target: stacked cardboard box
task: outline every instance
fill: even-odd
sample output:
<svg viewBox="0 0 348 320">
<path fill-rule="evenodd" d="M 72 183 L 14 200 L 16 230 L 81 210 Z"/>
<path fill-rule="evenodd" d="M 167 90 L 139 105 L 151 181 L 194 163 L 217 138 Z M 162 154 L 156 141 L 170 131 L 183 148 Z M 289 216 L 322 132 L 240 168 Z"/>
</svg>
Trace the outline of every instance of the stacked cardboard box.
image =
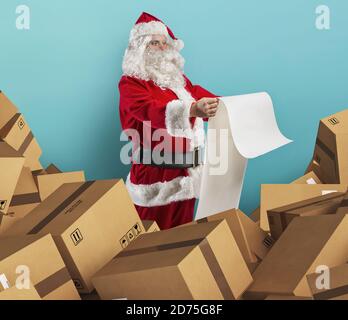
<svg viewBox="0 0 348 320">
<path fill-rule="evenodd" d="M 226 220 L 220 220 L 150 233 L 142 235 L 118 255 L 95 275 L 92 280 L 99 295 L 103 299 L 125 298 L 130 299 L 238 299 L 252 282 L 252 277 L 229 227 Z"/>
<path fill-rule="evenodd" d="M 23 218 L 41 202 L 37 187 L 34 180 L 31 170 L 27 167 L 23 167 L 16 186 L 13 197 L 12 197 L 7 215 L 3 215 L 0 221 L 0 234 L 4 233 L 8 229 L 16 222 Z"/>
<path fill-rule="evenodd" d="M 268 232 L 269 232 L 269 227 L 267 217 L 267 210 L 262 206 L 268 203 L 262 197 L 262 188 L 261 191 L 261 206 L 254 210 L 254 211 L 250 216 L 252 220 L 258 223 L 262 229 Z M 320 184 L 321 182 L 314 172 L 311 171 L 300 177 L 290 183 L 291 184 L 307 185 Z"/>
<path fill-rule="evenodd" d="M 17 108 L 13 104 L 1 91 L 0 93 L 0 107 L 1 111 L 0 116 L 2 119 L 0 123 L 0 138 L 25 157 L 25 166 L 30 167 L 32 171 L 42 169 L 39 159 L 42 153 L 42 151 L 38 143 L 25 119 L 23 114 L 19 113 Z"/>
<path fill-rule="evenodd" d="M 144 232 L 143 226 L 122 179 L 93 181 L 72 183 L 66 183 L 55 191 L 23 218 L 2 234 L 3 237 L 17 235 L 46 234 L 51 233 L 77 288 L 80 293 L 90 293 L 94 288 L 91 281 L 92 276 L 119 252 L 135 239 L 138 235 Z"/>
<path fill-rule="evenodd" d="M 239 209 L 231 209 L 193 222 L 189 224 L 183 225 L 184 226 L 192 224 L 196 224 L 226 219 L 230 229 L 237 244 L 250 271 L 253 272 L 261 260 L 266 256 L 275 241 L 253 221 Z"/>
<path fill-rule="evenodd" d="M 79 182 L 85 182 L 85 176 L 83 171 L 69 172 L 61 172 L 57 167 L 52 164 L 46 170 L 42 170 L 38 172 L 34 173 L 34 178 L 38 188 L 41 201 L 45 200 L 45 199 L 62 185 L 66 183 Z"/>
<path fill-rule="evenodd" d="M 270 227 L 272 238 L 277 240 L 281 235 L 290 223 L 295 217 L 312 216 L 327 214 L 335 214 L 339 207 L 346 193 L 338 192 L 332 193 L 302 201 L 301 201 L 277 208 L 268 211 L 268 219 Z"/>
<path fill-rule="evenodd" d="M 36 235 L 32 236 L 28 236 L 8 237 L 0 239 L 0 271 L 6 278 L 10 287 L 17 286 L 18 282 L 22 287 L 31 282 L 40 297 L 45 300 L 54 300 L 58 299 L 71 300 L 80 299 L 77 291 L 60 254 L 53 240 L 51 235 L 39 236 Z"/>
<path fill-rule="evenodd" d="M 348 253 L 348 245 L 347 247 L 348 235 L 347 231 L 348 225 L 348 215 L 333 214 L 333 215 L 312 216 L 293 219 L 282 235 L 274 245 L 272 249 L 253 274 L 254 281 L 244 296 L 248 299 L 265 299 L 269 294 L 278 295 L 284 295 L 310 297 L 313 296 L 307 281 L 306 275 L 315 272 L 318 267 L 322 265 L 331 267 L 343 264 L 347 261 Z"/>
<path fill-rule="evenodd" d="M 23 166 L 25 160 L 24 157 L 6 143 L 0 140 L 0 216 L 1 216 L 7 213 L 10 205 L 11 200 L 15 191 L 16 185 L 22 170 Z"/>
<path fill-rule="evenodd" d="M 348 136 L 348 110 L 344 110 L 324 118 L 320 120 L 313 156 L 311 161 L 306 171 L 313 170 L 323 183 L 339 184 L 337 183 L 348 184 L 348 148 L 346 148 Z"/>
</svg>

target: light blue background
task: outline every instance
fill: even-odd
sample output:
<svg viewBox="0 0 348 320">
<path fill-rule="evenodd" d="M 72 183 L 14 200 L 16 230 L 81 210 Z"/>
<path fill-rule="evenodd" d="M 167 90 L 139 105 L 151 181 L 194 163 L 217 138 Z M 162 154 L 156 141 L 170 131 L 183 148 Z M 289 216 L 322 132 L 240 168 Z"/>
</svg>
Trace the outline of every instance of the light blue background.
<svg viewBox="0 0 348 320">
<path fill-rule="evenodd" d="M 0 87 L 18 106 L 30 125 L 43 150 L 42 164 L 46 165 L 53 162 L 64 170 L 85 170 L 88 179 L 125 178 L 130 168 L 121 164 L 119 154 L 121 146 L 117 83 L 121 75 L 121 62 L 131 28 L 141 12 L 146 11 L 164 20 L 185 43 L 183 54 L 187 61 L 185 71 L 191 80 L 220 95 L 232 95 L 266 91 L 272 96 L 279 126 L 284 134 L 296 142 L 249 162 L 244 184 L 240 208 L 248 214 L 259 205 L 260 183 L 287 183 L 302 175 L 311 158 L 319 119 L 348 107 L 348 36 L 348 2 L 341 0 L 328 0 L 324 3 L 312 0 L 267 0 L 263 1 L 237 0 L 217 0 L 213 1 L 191 0 L 160 1 L 70 0 L 0 0 Z M 327 4 L 331 10 L 331 31 L 320 31 L 315 28 L 315 7 L 321 4 Z M 31 30 L 20 31 L 15 28 L 15 7 L 20 4 L 27 4 L 31 9 Z"/>
</svg>

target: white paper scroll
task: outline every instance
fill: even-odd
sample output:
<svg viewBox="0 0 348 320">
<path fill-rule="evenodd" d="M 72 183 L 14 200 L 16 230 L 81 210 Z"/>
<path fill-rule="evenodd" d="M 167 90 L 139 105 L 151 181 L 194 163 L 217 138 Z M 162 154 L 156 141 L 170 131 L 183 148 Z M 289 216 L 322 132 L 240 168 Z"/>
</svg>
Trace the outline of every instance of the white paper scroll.
<svg viewBox="0 0 348 320">
<path fill-rule="evenodd" d="M 220 102 L 215 117 L 210 118 L 208 122 L 208 132 L 206 143 L 202 176 L 199 202 L 195 219 L 200 219 L 219 212 L 234 208 L 238 208 L 248 159 L 257 157 L 292 142 L 292 140 L 287 139 L 280 131 L 277 124 L 271 98 L 266 92 L 220 98 Z M 211 133 L 212 129 L 217 129 L 215 138 Z M 228 139 L 224 139 L 224 133 L 227 138 Z"/>
</svg>

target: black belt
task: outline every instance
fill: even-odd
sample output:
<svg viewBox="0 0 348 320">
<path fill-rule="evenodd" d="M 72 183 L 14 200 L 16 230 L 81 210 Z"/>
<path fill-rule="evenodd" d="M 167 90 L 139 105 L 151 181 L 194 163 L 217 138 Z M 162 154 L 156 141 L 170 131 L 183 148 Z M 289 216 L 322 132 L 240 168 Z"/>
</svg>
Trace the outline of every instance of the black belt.
<svg viewBox="0 0 348 320">
<path fill-rule="evenodd" d="M 168 153 L 164 153 L 163 148 L 160 153 L 150 149 L 145 149 L 141 146 L 137 151 L 138 152 L 135 157 L 136 163 L 140 164 L 139 163 L 158 167 L 163 168 L 171 168 L 175 169 L 182 168 L 193 168 L 203 163 L 203 148 L 199 147 L 194 148 L 194 150 L 183 153 L 173 153 L 175 152 Z"/>
</svg>

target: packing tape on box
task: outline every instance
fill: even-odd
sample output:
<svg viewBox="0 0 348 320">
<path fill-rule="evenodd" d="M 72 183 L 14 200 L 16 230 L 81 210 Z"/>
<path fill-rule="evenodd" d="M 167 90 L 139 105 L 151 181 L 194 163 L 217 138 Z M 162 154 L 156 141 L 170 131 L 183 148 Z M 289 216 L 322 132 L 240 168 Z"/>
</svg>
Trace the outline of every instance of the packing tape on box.
<svg viewBox="0 0 348 320">
<path fill-rule="evenodd" d="M 63 267 L 63 268 L 59 270 L 45 279 L 35 285 L 36 290 L 40 296 L 42 298 L 68 282 L 72 280 L 69 273 L 66 267 Z"/>
<path fill-rule="evenodd" d="M 175 249 L 193 246 L 199 246 L 200 249 L 214 278 L 219 288 L 221 293 L 226 300 L 234 300 L 232 291 L 225 276 L 215 255 L 207 239 L 205 238 L 199 238 L 197 239 L 193 239 L 171 243 L 147 247 L 136 249 L 132 249 L 124 250 L 114 257 L 114 259 L 131 256 L 142 254 L 145 254 L 158 251 Z"/>
<path fill-rule="evenodd" d="M 39 232 L 45 227 L 53 220 L 66 208 L 70 205 L 89 188 L 93 185 L 95 181 L 88 181 L 84 183 L 74 192 L 61 203 L 42 220 L 31 230 L 26 234 L 35 234 Z M 67 211 L 71 209 L 70 208 L 65 210 Z"/>
<path fill-rule="evenodd" d="M 234 208 L 238 208 L 248 159 L 255 158 L 292 142 L 281 133 L 278 127 L 271 98 L 266 92 L 219 98 L 220 102 L 215 117 L 210 118 L 208 122 L 208 132 L 206 143 L 200 190 L 200 198 L 195 219 L 197 220 L 214 214 Z M 215 130 L 216 134 L 212 134 Z"/>
</svg>

